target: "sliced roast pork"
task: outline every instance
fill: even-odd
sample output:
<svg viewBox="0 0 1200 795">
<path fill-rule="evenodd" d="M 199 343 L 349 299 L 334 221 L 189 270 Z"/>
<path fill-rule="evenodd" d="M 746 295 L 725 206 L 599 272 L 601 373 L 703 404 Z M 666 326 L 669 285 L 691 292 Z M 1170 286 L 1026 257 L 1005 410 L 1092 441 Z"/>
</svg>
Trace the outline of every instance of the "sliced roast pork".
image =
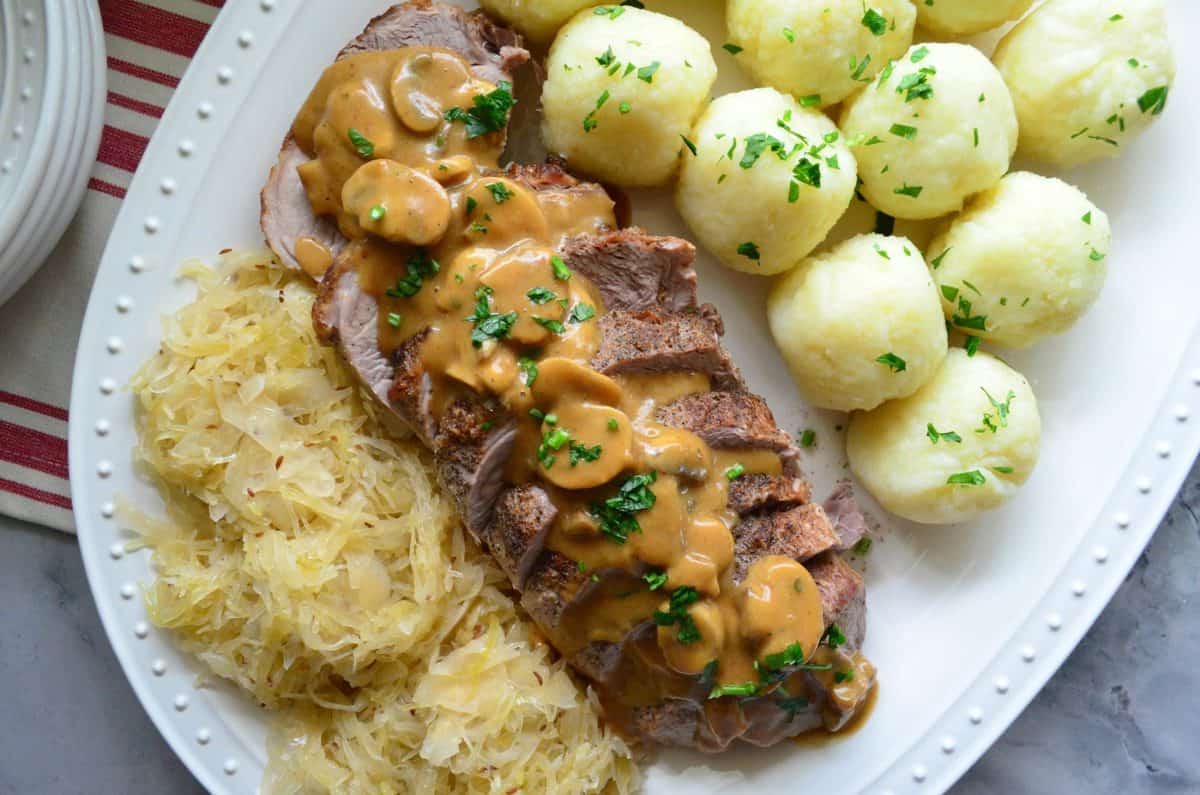
<svg viewBox="0 0 1200 795">
<path fill-rule="evenodd" d="M 366 51 L 395 49 L 413 46 L 434 46 L 454 51 L 470 63 L 476 76 L 489 82 L 512 81 L 513 71 L 530 59 L 518 35 L 494 23 L 481 12 L 469 13 L 455 5 L 424 0 L 412 0 L 392 7 L 371 21 L 363 32 L 338 53 L 338 59 Z M 323 245 L 336 257 L 347 244 L 333 219 L 315 215 L 296 169 L 309 159 L 289 133 L 283 144 L 277 163 L 271 170 L 260 197 L 261 210 L 260 221 L 267 244 L 284 265 L 302 270 L 296 251 L 297 240 L 308 237 Z"/>
<path fill-rule="evenodd" d="M 865 526 L 849 493 L 837 492 L 824 508 L 812 502 L 810 486 L 798 476 L 799 450 L 778 426 L 764 400 L 750 393 L 720 342 L 724 329 L 715 307 L 697 305 L 693 246 L 685 241 L 627 228 L 573 236 L 559 250 L 571 268 L 596 285 L 606 309 L 600 316 L 601 345 L 592 367 L 607 374 L 704 373 L 714 390 L 686 396 L 658 409 L 658 422 L 695 433 L 716 450 L 766 450 L 780 456 L 780 475 L 748 475 L 730 483 L 728 505 L 741 519 L 735 527 L 735 583 L 764 555 L 783 554 L 804 563 L 818 587 L 825 624 L 837 623 L 845 637 L 838 664 L 859 664 L 856 688 L 840 688 L 818 672 L 791 672 L 784 688 L 759 698 L 708 698 L 713 683 L 703 675 L 688 678 L 667 668 L 656 654 L 655 624 L 642 620 L 618 640 L 570 641 L 587 636 L 569 625 L 574 611 L 615 580 L 639 577 L 643 572 L 583 571 L 575 561 L 545 545 L 558 511 L 546 490 L 536 483 L 507 484 L 504 470 L 513 442 L 514 420 L 491 398 L 460 396 L 435 418 L 431 405 L 431 381 L 421 360 L 424 331 L 387 356 L 379 348 L 377 303 L 359 285 L 350 248 L 341 251 L 320 286 L 313 319 L 323 339 L 335 346 L 372 392 L 433 451 L 441 484 L 455 499 L 468 529 L 504 570 L 530 617 L 558 644 L 574 667 L 597 683 L 613 721 L 652 742 L 719 752 L 737 739 L 764 746 L 820 725 L 837 728 L 861 709 L 874 683 L 873 668 L 848 654 L 861 646 L 865 616 L 863 580 L 839 552 L 855 542 Z M 384 13 L 352 47 L 371 48 L 452 41 L 480 69 L 505 71 L 523 57 L 514 40 L 477 16 L 421 1 Z M 548 197 L 582 195 L 604 189 L 572 178 L 559 164 L 510 167 L 505 174 Z M 282 222 L 277 205 L 287 148 L 264 193 L 264 227 L 281 257 L 288 261 L 286 242 L 315 229 Z M 622 707 L 620 696 L 629 682 L 638 682 L 644 698 L 636 707 Z M 662 684 L 647 701 L 645 682 Z M 302 190 L 291 198 L 308 206 Z"/>
</svg>

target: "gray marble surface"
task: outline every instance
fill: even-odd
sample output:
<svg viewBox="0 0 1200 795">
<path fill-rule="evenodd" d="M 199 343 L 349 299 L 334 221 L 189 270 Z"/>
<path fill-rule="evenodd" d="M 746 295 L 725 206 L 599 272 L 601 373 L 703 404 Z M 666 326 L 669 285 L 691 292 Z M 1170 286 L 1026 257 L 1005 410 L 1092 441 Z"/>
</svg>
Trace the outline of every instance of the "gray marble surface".
<svg viewBox="0 0 1200 795">
<path fill-rule="evenodd" d="M 955 795 L 1113 793 L 1200 793 L 1200 613 L 1196 602 L 1200 582 L 1200 470 L 1198 465 L 1156 536 L 1099 622 L 1033 704 L 954 790 Z M 126 682 L 101 627 L 74 539 L 0 516 L 0 795 L 140 795 L 144 793 L 191 794 L 203 791 L 158 735 Z"/>
</svg>

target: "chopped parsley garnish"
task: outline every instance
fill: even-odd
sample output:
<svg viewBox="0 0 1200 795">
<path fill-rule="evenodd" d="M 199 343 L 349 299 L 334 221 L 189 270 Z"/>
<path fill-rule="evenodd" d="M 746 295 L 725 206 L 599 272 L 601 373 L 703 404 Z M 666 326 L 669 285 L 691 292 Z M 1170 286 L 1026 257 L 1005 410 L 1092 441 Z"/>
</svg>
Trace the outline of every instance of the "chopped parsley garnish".
<svg viewBox="0 0 1200 795">
<path fill-rule="evenodd" d="M 975 356 L 977 352 L 981 341 L 980 337 L 973 335 L 967 335 L 965 342 L 965 349 L 969 358 Z"/>
<path fill-rule="evenodd" d="M 365 159 L 370 159 L 374 154 L 374 144 L 355 128 L 349 128 L 348 133 L 348 138 L 352 145 L 355 149 L 359 156 Z"/>
<path fill-rule="evenodd" d="M 872 246 L 879 257 L 890 261 L 890 254 L 885 250 L 877 243 Z"/>
<path fill-rule="evenodd" d="M 871 538 L 867 537 L 862 537 L 852 548 L 852 552 L 858 556 L 865 556 L 870 550 L 873 542 Z"/>
<path fill-rule="evenodd" d="M 686 147 L 691 153 L 694 157 L 698 155 L 696 144 L 690 140 L 686 135 L 680 135 L 681 139 Z"/>
<path fill-rule="evenodd" d="M 735 56 L 742 52 L 744 48 L 738 45 L 731 43 L 726 43 L 722 45 L 725 50 L 731 54 Z"/>
<path fill-rule="evenodd" d="M 820 94 L 812 94 L 801 97 L 798 101 L 801 107 L 813 107 L 820 106 L 822 101 Z"/>
<path fill-rule="evenodd" d="M 906 363 L 904 359 L 890 352 L 876 358 L 875 362 L 885 365 L 894 373 L 902 372 L 906 370 Z"/>
<path fill-rule="evenodd" d="M 775 153 L 783 159 L 786 155 L 786 147 L 779 139 L 765 133 L 755 133 L 745 139 L 745 151 L 739 163 L 740 167 L 744 169 L 752 168 L 757 162 L 765 151 L 769 150 Z M 736 140 L 733 145 L 736 146 Z"/>
<path fill-rule="evenodd" d="M 666 584 L 668 576 L 665 572 L 655 571 L 651 571 L 643 575 L 643 579 L 647 584 L 650 591 L 658 590 Z"/>
<path fill-rule="evenodd" d="M 507 81 L 499 81 L 495 89 L 487 94 L 476 95 L 473 99 L 473 105 L 469 110 L 458 107 L 450 108 L 444 115 L 448 122 L 465 122 L 468 138 L 472 139 L 503 130 L 507 124 L 510 110 L 517 103 L 512 93 L 512 85 Z"/>
<path fill-rule="evenodd" d="M 901 186 L 894 189 L 894 194 L 907 196 L 913 198 L 918 198 L 923 190 L 923 186 L 911 186 L 905 183 Z"/>
<path fill-rule="evenodd" d="M 913 51 L 910 60 L 913 63 L 917 63 L 923 60 L 927 57 L 930 51 L 927 47 L 922 46 Z"/>
<path fill-rule="evenodd" d="M 853 669 L 847 669 L 842 671 L 835 671 L 833 677 L 835 683 L 842 683 L 852 681 L 854 677 L 854 673 Z"/>
<path fill-rule="evenodd" d="M 551 469 L 556 459 L 554 453 L 566 446 L 570 440 L 570 432 L 560 427 L 556 427 L 544 433 L 536 453 L 537 458 L 544 468 Z"/>
<path fill-rule="evenodd" d="M 840 628 L 836 623 L 831 623 L 824 633 L 820 642 L 834 650 L 844 644 L 848 641 Z M 870 539 L 861 539 L 865 541 Z"/>
<path fill-rule="evenodd" d="M 624 7 L 620 6 L 609 7 L 605 6 L 599 6 L 593 10 L 594 15 L 601 16 L 606 16 L 610 18 L 610 20 L 614 20 L 621 16 L 624 12 Z"/>
<path fill-rule="evenodd" d="M 918 133 L 917 128 L 912 126 L 900 124 L 892 124 L 889 131 L 893 135 L 910 140 L 914 139 Z"/>
<path fill-rule="evenodd" d="M 801 432 L 799 439 L 799 445 L 805 449 L 810 448 L 815 444 L 816 438 L 816 434 L 814 430 L 810 429 L 806 429 Z"/>
<path fill-rule="evenodd" d="M 973 129 L 973 139 L 974 147 L 978 148 L 980 140 L 979 130 L 977 127 Z"/>
<path fill-rule="evenodd" d="M 387 323 L 393 328 L 399 328 L 403 321 L 403 318 L 401 314 L 394 312 L 389 312 L 387 315 Z"/>
<path fill-rule="evenodd" d="M 988 431 L 995 433 L 1002 427 L 1007 427 L 1009 417 L 1011 413 L 1011 405 L 1016 396 L 1014 392 L 1010 390 L 1007 394 L 1004 402 L 997 401 L 986 388 L 981 388 L 996 413 L 988 412 L 983 415 L 981 428 L 976 430 L 977 433 L 984 433 Z"/>
<path fill-rule="evenodd" d="M 986 331 L 986 323 L 987 317 L 982 315 L 972 315 L 972 304 L 966 297 L 960 294 L 958 300 L 958 310 L 952 317 L 952 323 L 956 326 L 960 328 L 983 331 Z"/>
<path fill-rule="evenodd" d="M 564 333 L 565 329 L 564 325 L 560 321 L 553 319 L 545 318 L 535 315 L 532 318 L 534 322 L 551 332 L 556 334 L 560 334 Z"/>
<path fill-rule="evenodd" d="M 933 424 L 929 423 L 927 426 L 927 436 L 935 446 L 940 441 L 945 441 L 949 443 L 962 443 L 962 437 L 954 431 L 943 432 L 939 432 Z"/>
<path fill-rule="evenodd" d="M 661 65 L 660 61 L 655 61 L 650 64 L 642 67 L 637 70 L 637 78 L 647 83 L 652 83 L 654 76 L 659 69 Z"/>
<path fill-rule="evenodd" d="M 861 21 L 863 26 L 867 28 L 874 36 L 883 36 L 887 31 L 888 24 L 886 18 L 873 8 L 868 8 L 864 16 Z"/>
<path fill-rule="evenodd" d="M 1089 211 L 1083 215 L 1081 219 L 1085 224 L 1090 225 L 1092 224 L 1092 213 L 1093 212 Z"/>
<path fill-rule="evenodd" d="M 517 363 L 520 370 L 523 383 L 527 386 L 532 386 L 538 377 L 538 366 L 534 359 L 527 357 L 519 357 Z"/>
<path fill-rule="evenodd" d="M 589 304 L 583 303 L 579 303 L 573 307 L 568 317 L 568 322 L 574 323 L 578 324 L 587 321 L 595 316 L 595 308 Z"/>
<path fill-rule="evenodd" d="M 758 684 L 751 682 L 746 683 L 717 685 L 713 688 L 708 695 L 708 699 L 715 699 L 727 696 L 747 697 L 755 695 L 758 690 Z"/>
<path fill-rule="evenodd" d="M 594 462 L 602 455 L 602 446 L 598 444 L 591 447 L 575 441 L 571 441 L 569 445 L 569 460 L 570 466 L 574 467 L 581 462 Z"/>
<path fill-rule="evenodd" d="M 725 477 L 730 481 L 735 481 L 744 475 L 745 471 L 745 466 L 739 462 L 728 468 L 725 472 Z"/>
<path fill-rule="evenodd" d="M 486 188 L 491 194 L 494 200 L 498 204 L 502 204 L 514 196 L 516 194 L 501 182 L 495 182 L 487 185 Z"/>
<path fill-rule="evenodd" d="M 641 528 L 635 516 L 637 512 L 648 510 L 654 506 L 656 498 L 649 486 L 657 480 L 657 473 L 652 471 L 648 473 L 632 475 L 625 479 L 619 487 L 616 495 L 600 502 L 592 503 L 589 507 L 589 513 L 598 520 L 601 532 L 617 543 L 626 543 L 630 532 L 640 532 Z"/>
<path fill-rule="evenodd" d="M 614 52 L 610 44 L 603 54 L 595 59 L 598 64 L 603 67 L 607 67 L 613 64 L 616 60 Z"/>
<path fill-rule="evenodd" d="M 527 291 L 526 296 L 533 304 L 541 305 L 549 302 L 553 300 L 557 297 L 555 293 L 547 288 L 541 286 L 537 286 Z"/>
<path fill-rule="evenodd" d="M 950 285 L 942 285 L 940 288 L 941 292 L 945 299 L 951 302 L 955 301 L 959 293 L 959 289 Z"/>
<path fill-rule="evenodd" d="M 871 57 L 868 53 L 858 62 L 854 55 L 850 57 L 849 67 L 851 71 L 851 79 L 855 81 L 864 82 L 869 82 L 870 78 L 863 79 L 862 76 L 871 61 Z"/>
<path fill-rule="evenodd" d="M 990 468 L 999 473 L 1004 474 L 1012 474 L 1015 470 L 1009 466 L 994 466 Z"/>
<path fill-rule="evenodd" d="M 390 297 L 412 297 L 419 292 L 425 280 L 433 277 L 439 270 L 439 263 L 425 254 L 420 253 L 411 255 L 406 262 L 406 275 L 400 278 L 393 287 L 386 291 L 386 295 Z"/>
<path fill-rule="evenodd" d="M 1098 251 L 1093 248 L 1089 255 L 1089 259 L 1094 262 L 1098 262 L 1104 260 L 1106 255 Z"/>
<path fill-rule="evenodd" d="M 785 39 L 790 43 L 795 43 L 795 33 L 790 27 L 784 26 L 781 32 Z"/>
<path fill-rule="evenodd" d="M 619 428 L 619 424 L 617 420 L 611 417 L 607 422 L 607 427 L 609 431 L 617 431 Z"/>
<path fill-rule="evenodd" d="M 467 197 L 466 204 L 466 210 L 468 215 L 472 214 L 477 207 L 479 203 L 472 197 Z"/>
<path fill-rule="evenodd" d="M 571 278 L 572 272 L 558 254 L 551 257 L 551 264 L 555 278 L 562 281 L 567 281 Z"/>
<path fill-rule="evenodd" d="M 933 86 L 929 81 L 929 77 L 937 73 L 933 66 L 921 67 L 918 71 L 905 76 L 899 83 L 896 92 L 905 94 L 905 102 L 909 103 L 917 99 L 929 100 L 933 95 Z"/>
<path fill-rule="evenodd" d="M 737 253 L 753 261 L 759 261 L 761 257 L 758 247 L 754 242 L 747 242 L 740 244 L 737 248 Z"/>
<path fill-rule="evenodd" d="M 972 470 L 972 471 L 953 474 L 947 479 L 947 484 L 952 485 L 979 486 L 985 484 L 986 480 L 983 474 L 978 470 Z"/>
<path fill-rule="evenodd" d="M 951 247 L 944 250 L 934 259 L 930 263 L 933 269 L 938 269 L 947 255 L 951 251 L 953 247 Z"/>
<path fill-rule="evenodd" d="M 819 164 L 810 160 L 806 157 L 801 157 L 794 168 L 792 175 L 795 181 L 819 189 L 821 186 L 821 174 Z"/>
<path fill-rule="evenodd" d="M 465 319 L 473 323 L 475 327 L 471 335 L 472 346 L 479 349 L 487 340 L 497 340 L 507 338 L 517 320 L 517 312 L 511 312 L 500 314 L 491 311 L 491 297 L 494 291 L 490 287 L 481 286 L 475 290 L 476 304 L 474 314 Z"/>
<path fill-rule="evenodd" d="M 688 586 L 682 586 L 671 594 L 667 611 L 656 610 L 653 615 L 653 622 L 659 626 L 678 626 L 676 638 L 680 644 L 687 645 L 700 639 L 700 634 L 693 620 L 688 612 L 687 608 L 699 600 L 699 595 L 695 588 Z"/>
<path fill-rule="evenodd" d="M 374 205 L 369 212 L 369 218 L 373 221 L 381 221 L 386 215 L 387 211 L 385 207 L 381 205 Z"/>
</svg>

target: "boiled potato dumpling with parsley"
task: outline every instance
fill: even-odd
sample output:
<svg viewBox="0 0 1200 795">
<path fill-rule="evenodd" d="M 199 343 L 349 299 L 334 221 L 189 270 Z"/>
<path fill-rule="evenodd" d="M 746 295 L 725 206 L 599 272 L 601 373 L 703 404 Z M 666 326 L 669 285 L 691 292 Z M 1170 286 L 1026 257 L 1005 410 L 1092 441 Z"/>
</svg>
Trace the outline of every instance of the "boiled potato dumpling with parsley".
<svg viewBox="0 0 1200 795">
<path fill-rule="evenodd" d="M 885 401 L 911 395 L 935 374 L 947 353 L 947 334 L 935 287 L 921 253 L 907 239 L 873 234 L 854 237 L 825 254 L 812 257 L 777 282 L 768 299 L 768 319 L 772 334 L 805 399 L 817 407 L 845 411 L 874 408 Z"/>
<path fill-rule="evenodd" d="M 900 219 L 931 219 L 961 209 L 966 197 L 994 186 L 1007 171 L 1017 144 L 1017 120 L 1009 92 L 995 67 L 975 48 L 960 44 L 934 43 L 914 47 L 880 74 L 873 83 L 846 103 L 841 116 L 841 128 L 850 139 L 858 163 L 863 193 L 874 207 Z"/>
<path fill-rule="evenodd" d="M 550 42 L 559 28 L 578 12 L 596 5 L 588 0 L 480 0 L 480 6 L 537 44 L 544 45 Z"/>
<path fill-rule="evenodd" d="M 1039 456 L 1041 422 L 1036 399 L 1026 378 L 998 359 L 982 352 L 972 356 L 958 348 L 952 349 L 934 378 L 914 395 L 853 416 L 849 424 L 846 449 L 850 467 L 862 484 L 887 511 L 912 521 L 927 524 L 952 524 L 965 522 L 1011 498 L 1032 473 Z"/>
<path fill-rule="evenodd" d="M 865 5 L 861 0 L 730 0 L 727 6 L 727 21 L 730 43 L 725 47 L 736 54 L 738 61 L 757 81 L 793 95 L 807 106 L 826 106 L 838 103 L 868 82 L 892 59 L 900 56 L 911 44 L 916 14 L 910 0 L 872 0 Z"/>
<path fill-rule="evenodd" d="M 1177 70 L 1168 37 L 1166 11 L 1162 0 L 1051 0 L 1035 10 L 1002 39 L 993 58 L 1010 89 L 1020 118 L 1020 154 L 1051 165 L 1069 167 L 1117 154 L 1163 112 Z"/>
<path fill-rule="evenodd" d="M 917 16 L 921 27 L 936 35 L 945 36 L 967 36 L 990 30 L 1010 21 L 1016 20 L 1030 8 L 1034 0 L 917 0 Z"/>
<path fill-rule="evenodd" d="M 996 187 L 973 198 L 964 212 L 950 222 L 928 247 L 947 318 L 964 332 L 1005 347 L 1025 348 L 1045 337 L 1068 330 L 1096 300 L 1107 276 L 1106 258 L 1111 246 L 1111 230 L 1107 216 L 1076 188 L 1060 180 L 1017 171 L 1006 176 Z"/>
<path fill-rule="evenodd" d="M 717 70 L 708 42 L 701 35 L 672 17 L 620 5 L 599 7 L 578 13 L 560 32 L 550 52 L 543 94 L 543 137 L 549 152 L 565 157 L 572 168 L 603 181 L 630 187 L 660 185 L 676 174 L 685 138 L 708 98 Z"/>
<path fill-rule="evenodd" d="M 677 208 L 699 241 L 725 265 L 737 271 L 770 276 L 796 266 L 822 241 L 846 209 L 855 191 L 856 161 L 835 125 L 823 114 L 769 87 L 724 95 L 713 101 L 691 132 L 696 154 L 685 153 L 676 195 Z"/>
</svg>

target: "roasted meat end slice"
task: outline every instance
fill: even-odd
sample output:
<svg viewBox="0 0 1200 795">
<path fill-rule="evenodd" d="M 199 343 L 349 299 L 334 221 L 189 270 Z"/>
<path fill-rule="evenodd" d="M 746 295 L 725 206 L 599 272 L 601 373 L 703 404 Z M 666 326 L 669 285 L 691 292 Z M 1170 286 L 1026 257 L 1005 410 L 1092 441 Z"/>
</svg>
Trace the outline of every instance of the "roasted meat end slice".
<svg viewBox="0 0 1200 795">
<path fill-rule="evenodd" d="M 737 390 L 744 389 L 739 372 L 720 343 L 720 325 L 711 312 L 665 313 L 649 310 L 634 311 L 616 310 L 607 312 L 601 319 L 601 345 L 592 363 L 595 369 L 607 375 L 683 372 L 698 372 L 710 375 L 714 388 Z"/>
<path fill-rule="evenodd" d="M 657 419 L 664 424 L 693 432 L 715 449 L 762 449 L 783 452 L 792 448 L 792 439 L 778 427 L 766 402 L 759 396 L 746 392 L 714 392 L 686 396 L 658 410 Z"/>
<path fill-rule="evenodd" d="M 771 511 L 743 518 L 733 531 L 735 541 L 734 580 L 740 582 L 755 560 L 768 555 L 781 555 L 803 562 L 836 546 L 837 538 L 822 508 L 817 505 L 809 503 L 781 511 Z"/>
<path fill-rule="evenodd" d="M 728 508 L 741 516 L 765 510 L 784 509 L 809 502 L 811 498 L 811 486 L 801 477 L 778 477 L 761 474 L 745 475 L 730 483 L 728 497 Z"/>
<path fill-rule="evenodd" d="M 629 228 L 604 234 L 579 236 L 566 241 L 561 254 L 570 268 L 583 274 L 599 288 L 609 310 L 619 309 L 635 311 L 653 310 L 669 313 L 696 308 L 696 275 L 694 270 L 695 246 L 679 238 L 654 236 L 638 228 Z"/>
<path fill-rule="evenodd" d="M 338 59 L 366 51 L 395 49 L 412 46 L 434 46 L 454 51 L 467 60 L 476 76 L 493 83 L 503 80 L 512 81 L 512 71 L 529 60 L 529 53 L 521 47 L 520 38 L 513 32 L 495 24 L 481 12 L 468 13 L 456 5 L 425 0 L 412 0 L 392 7 L 372 20 L 361 34 L 339 52 Z M 346 244 L 334 221 L 314 214 L 296 169 L 309 158 L 288 134 L 260 196 L 260 222 L 267 243 L 283 264 L 296 269 L 302 268 L 295 252 L 297 241 L 307 236 L 327 247 L 336 258 Z"/>
<path fill-rule="evenodd" d="M 538 486 L 526 484 L 503 492 L 496 503 L 492 519 L 482 530 L 482 541 L 517 590 L 524 590 L 527 579 L 543 550 L 546 537 L 557 515 L 557 509 L 545 491 Z"/>
</svg>

